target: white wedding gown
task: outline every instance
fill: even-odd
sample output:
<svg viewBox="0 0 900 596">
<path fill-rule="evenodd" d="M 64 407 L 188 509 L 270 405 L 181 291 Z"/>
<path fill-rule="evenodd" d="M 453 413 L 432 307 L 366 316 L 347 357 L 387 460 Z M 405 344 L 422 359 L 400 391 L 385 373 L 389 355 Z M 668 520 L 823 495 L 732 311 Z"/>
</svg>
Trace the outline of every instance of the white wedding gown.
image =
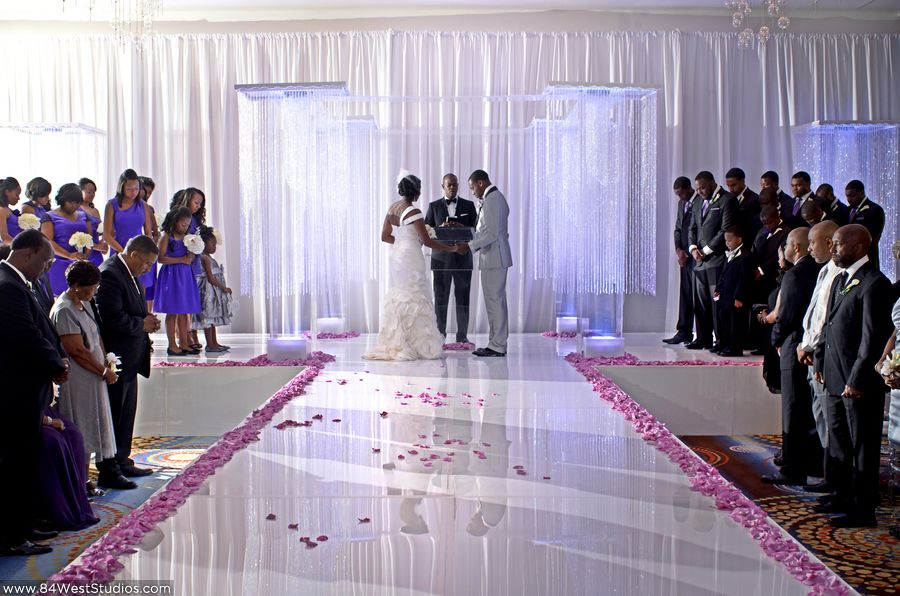
<svg viewBox="0 0 900 596">
<path fill-rule="evenodd" d="M 409 207 L 400 215 L 400 226 L 393 228 L 394 242 L 390 247 L 388 288 L 382 304 L 378 342 L 374 349 L 364 355 L 363 359 L 405 361 L 441 358 L 443 351 L 443 338 L 438 331 L 425 259 L 417 232 L 412 223 L 425 217 L 420 213 L 404 220 L 405 215 L 417 207 Z"/>
</svg>

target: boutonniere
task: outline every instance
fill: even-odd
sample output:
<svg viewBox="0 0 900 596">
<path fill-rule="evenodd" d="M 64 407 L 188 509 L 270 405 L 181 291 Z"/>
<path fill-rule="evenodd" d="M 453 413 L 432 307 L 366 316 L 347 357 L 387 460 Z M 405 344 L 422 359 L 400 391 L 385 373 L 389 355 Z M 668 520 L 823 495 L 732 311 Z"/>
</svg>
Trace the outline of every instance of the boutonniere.
<svg viewBox="0 0 900 596">
<path fill-rule="evenodd" d="M 859 279 L 852 279 L 848 284 L 841 292 L 841 295 L 845 295 L 849 293 L 852 289 L 853 288 L 859 284 Z"/>
<path fill-rule="evenodd" d="M 859 209 L 859 213 L 860 212 L 867 210 L 869 207 L 869 205 L 866 205 Z"/>
<path fill-rule="evenodd" d="M 720 193 L 716 193 L 713 197 L 711 201 L 711 204 L 715 204 L 719 199 L 720 195 Z"/>
</svg>

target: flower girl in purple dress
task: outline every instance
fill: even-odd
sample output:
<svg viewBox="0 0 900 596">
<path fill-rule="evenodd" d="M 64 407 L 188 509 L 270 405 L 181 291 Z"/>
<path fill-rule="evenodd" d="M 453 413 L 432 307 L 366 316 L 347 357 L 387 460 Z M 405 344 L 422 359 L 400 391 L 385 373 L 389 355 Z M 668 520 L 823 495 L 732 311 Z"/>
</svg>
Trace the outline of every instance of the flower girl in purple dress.
<svg viewBox="0 0 900 596">
<path fill-rule="evenodd" d="M 185 240 L 191 221 L 191 213 L 188 208 L 180 207 L 169 212 L 161 226 L 162 234 L 159 244 L 159 261 L 161 265 L 156 282 L 155 308 L 159 312 L 166 313 L 165 324 L 169 345 L 166 353 L 171 356 L 177 356 L 200 353 L 191 347 L 189 333 L 190 329 L 189 316 L 201 310 L 198 286 L 195 281 L 191 268 L 195 255 L 188 251 Z M 179 332 L 180 347 L 176 339 L 176 324 Z"/>
</svg>

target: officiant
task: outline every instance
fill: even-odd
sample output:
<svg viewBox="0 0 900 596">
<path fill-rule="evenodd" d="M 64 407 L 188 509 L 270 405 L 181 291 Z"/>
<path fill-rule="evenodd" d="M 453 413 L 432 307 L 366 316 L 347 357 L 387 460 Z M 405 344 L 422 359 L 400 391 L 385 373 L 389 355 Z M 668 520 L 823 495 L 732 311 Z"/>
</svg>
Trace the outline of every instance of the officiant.
<svg viewBox="0 0 900 596">
<path fill-rule="evenodd" d="M 431 259 L 431 268 L 433 272 L 434 301 L 438 330 L 446 337 L 446 326 L 451 284 L 454 290 L 457 323 L 456 342 L 470 343 L 467 337 L 469 318 L 469 307 L 473 262 L 472 252 L 463 255 L 434 250 Z M 474 228 L 477 222 L 477 212 L 474 202 L 458 197 L 458 179 L 456 175 L 449 173 L 442 178 L 443 197 L 430 203 L 424 221 L 437 231 L 440 239 L 441 233 L 440 228 Z"/>
</svg>

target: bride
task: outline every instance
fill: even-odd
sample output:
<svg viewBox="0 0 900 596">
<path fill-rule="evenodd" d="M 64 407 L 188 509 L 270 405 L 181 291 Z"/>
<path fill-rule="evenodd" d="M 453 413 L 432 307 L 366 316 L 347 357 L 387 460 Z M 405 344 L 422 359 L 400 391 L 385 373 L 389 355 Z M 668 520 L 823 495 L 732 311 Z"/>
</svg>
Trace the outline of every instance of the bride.
<svg viewBox="0 0 900 596">
<path fill-rule="evenodd" d="M 443 338 L 438 330 L 426 272 L 426 262 L 421 248 L 423 244 L 435 250 L 458 253 L 462 249 L 433 240 L 425 226 L 422 211 L 414 205 L 421 193 L 421 181 L 416 176 L 402 171 L 398 184 L 398 193 L 402 198 L 390 206 L 383 224 L 381 240 L 391 245 L 389 263 L 389 284 L 382 306 L 378 342 L 373 350 L 362 356 L 366 360 L 400 360 L 437 359 L 443 354 Z"/>
</svg>

